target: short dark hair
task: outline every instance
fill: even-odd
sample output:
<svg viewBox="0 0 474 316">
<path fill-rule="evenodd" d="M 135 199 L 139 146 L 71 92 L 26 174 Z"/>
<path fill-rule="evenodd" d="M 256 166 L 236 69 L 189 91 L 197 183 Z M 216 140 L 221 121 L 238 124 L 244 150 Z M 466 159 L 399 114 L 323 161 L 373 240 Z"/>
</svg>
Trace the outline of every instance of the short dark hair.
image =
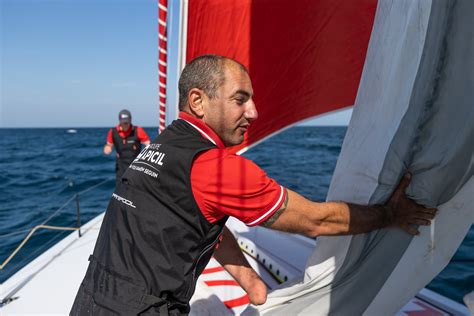
<svg viewBox="0 0 474 316">
<path fill-rule="evenodd" d="M 243 71 L 248 72 L 244 66 L 238 62 L 226 57 L 217 55 L 208 54 L 200 56 L 194 59 L 186 65 L 181 74 L 179 81 L 179 109 L 180 111 L 184 110 L 188 100 L 188 94 L 191 89 L 196 88 L 202 90 L 212 99 L 216 97 L 217 89 L 225 82 L 224 67 L 225 61 L 232 61 L 239 65 Z"/>
</svg>

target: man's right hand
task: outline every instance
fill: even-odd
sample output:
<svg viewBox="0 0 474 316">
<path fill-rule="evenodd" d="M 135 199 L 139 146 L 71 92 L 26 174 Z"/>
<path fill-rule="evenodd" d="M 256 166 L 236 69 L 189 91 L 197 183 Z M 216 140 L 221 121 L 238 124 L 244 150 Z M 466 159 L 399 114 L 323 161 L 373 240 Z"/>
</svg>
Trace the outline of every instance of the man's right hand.
<svg viewBox="0 0 474 316">
<path fill-rule="evenodd" d="M 425 208 L 407 197 L 405 192 L 411 180 L 411 174 L 407 172 L 385 206 L 389 215 L 391 218 L 389 220 L 392 226 L 398 227 L 404 230 L 411 235 L 419 235 L 419 230 L 414 226 L 423 225 L 430 225 L 432 220 L 436 214 L 437 210 L 436 208 Z"/>
<path fill-rule="evenodd" d="M 109 155 L 112 151 L 112 146 L 108 144 L 106 144 L 103 149 L 104 154 Z"/>
</svg>

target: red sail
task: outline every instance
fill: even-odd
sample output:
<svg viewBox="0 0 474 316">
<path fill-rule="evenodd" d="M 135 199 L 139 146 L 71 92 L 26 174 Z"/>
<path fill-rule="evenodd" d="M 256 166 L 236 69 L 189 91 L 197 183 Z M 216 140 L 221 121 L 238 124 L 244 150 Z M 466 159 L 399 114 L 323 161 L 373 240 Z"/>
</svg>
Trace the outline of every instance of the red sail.
<svg viewBox="0 0 474 316">
<path fill-rule="evenodd" d="M 209 53 L 223 55 L 236 59 L 248 67 L 252 80 L 259 117 L 250 128 L 245 142 L 233 150 L 244 148 L 287 126 L 307 118 L 353 105 L 355 100 L 374 19 L 376 6 L 376 0 L 349 1 L 345 0 L 241 0 L 237 1 L 219 0 L 190 0 L 188 9 L 187 42 L 187 61 L 197 56 Z"/>
</svg>

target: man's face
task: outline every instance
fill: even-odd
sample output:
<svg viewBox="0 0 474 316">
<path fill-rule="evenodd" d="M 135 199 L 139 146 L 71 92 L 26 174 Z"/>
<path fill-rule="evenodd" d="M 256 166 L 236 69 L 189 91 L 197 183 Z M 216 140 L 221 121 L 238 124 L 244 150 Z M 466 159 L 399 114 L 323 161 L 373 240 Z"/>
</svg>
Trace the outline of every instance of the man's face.
<svg viewBox="0 0 474 316">
<path fill-rule="evenodd" d="M 248 129 L 251 122 L 258 118 L 258 114 L 253 99 L 253 91 L 251 81 L 247 73 L 241 69 L 238 65 L 228 62 L 224 67 L 225 82 L 218 88 L 215 99 L 209 99 L 206 95 L 206 101 L 204 104 L 204 112 L 203 121 L 218 134 L 226 146 L 232 146 L 237 145 L 243 142 L 245 133 Z"/>
<path fill-rule="evenodd" d="M 128 130 L 130 127 L 130 123 L 127 121 L 123 121 L 121 122 L 120 123 L 121 129 L 124 131 L 128 131 Z"/>
</svg>

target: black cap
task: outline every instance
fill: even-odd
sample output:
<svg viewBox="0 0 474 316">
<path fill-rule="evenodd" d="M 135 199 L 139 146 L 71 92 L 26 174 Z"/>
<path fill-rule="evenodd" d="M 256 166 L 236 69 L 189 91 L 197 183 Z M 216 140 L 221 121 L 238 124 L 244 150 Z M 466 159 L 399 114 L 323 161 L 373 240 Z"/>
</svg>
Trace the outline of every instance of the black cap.
<svg viewBox="0 0 474 316">
<path fill-rule="evenodd" d="M 124 122 L 131 123 L 131 118 L 132 118 L 131 114 L 128 110 L 124 109 L 119 112 L 119 121 L 120 123 Z"/>
</svg>

